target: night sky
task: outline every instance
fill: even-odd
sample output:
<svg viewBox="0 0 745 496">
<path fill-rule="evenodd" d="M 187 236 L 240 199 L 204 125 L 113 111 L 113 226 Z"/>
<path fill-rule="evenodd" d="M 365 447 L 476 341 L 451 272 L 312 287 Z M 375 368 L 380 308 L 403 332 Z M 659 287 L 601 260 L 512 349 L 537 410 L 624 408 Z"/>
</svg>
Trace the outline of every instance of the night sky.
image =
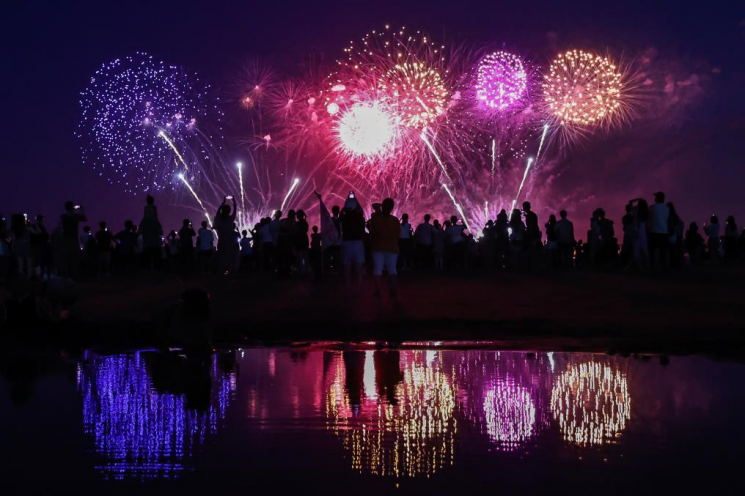
<svg viewBox="0 0 745 496">
<path fill-rule="evenodd" d="M 0 212 L 6 215 L 16 212 L 43 213 L 55 218 L 68 198 L 87 207 L 90 222 L 106 219 L 117 225 L 126 218 L 139 218 L 143 199 L 122 193 L 80 162 L 79 140 L 74 136 L 79 117 L 78 95 L 103 62 L 140 51 L 199 74 L 217 88 L 229 88 L 249 60 L 256 59 L 275 67 L 281 74 L 298 75 L 297 64 L 314 54 L 333 61 L 350 40 L 388 23 L 426 31 L 438 40 L 512 47 L 544 64 L 556 51 L 570 46 L 585 47 L 636 58 L 651 53 L 662 77 L 670 77 L 671 92 L 667 101 L 657 102 L 665 117 L 642 123 L 620 135 L 593 141 L 545 171 L 540 192 L 542 209 L 566 209 L 578 216 L 588 215 L 591 209 L 602 205 L 617 221 L 625 199 L 665 190 L 686 221 L 704 221 L 712 211 L 722 216 L 732 213 L 745 223 L 745 207 L 743 203 L 745 124 L 745 2 L 654 2 L 647 0 L 604 2 L 403 1 L 284 1 L 276 2 L 228 1 L 24 1 L 5 4 L 0 18 L 3 68 L 0 86 L 3 95 L 0 149 Z M 225 131 L 227 139 L 240 135 L 240 123 L 230 121 L 230 111 Z M 183 214 L 161 208 L 169 222 Z"/>
</svg>

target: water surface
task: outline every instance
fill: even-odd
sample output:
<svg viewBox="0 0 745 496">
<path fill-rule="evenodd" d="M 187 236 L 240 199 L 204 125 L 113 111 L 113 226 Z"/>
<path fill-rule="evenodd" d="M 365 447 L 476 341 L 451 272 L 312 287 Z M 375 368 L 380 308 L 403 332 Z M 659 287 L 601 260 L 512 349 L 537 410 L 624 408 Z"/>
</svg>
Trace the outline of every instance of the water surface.
<svg viewBox="0 0 745 496">
<path fill-rule="evenodd" d="M 445 350 L 435 346 L 425 349 L 385 350 L 316 345 L 301 349 L 246 349 L 220 353 L 202 365 L 188 362 L 182 356 L 146 351 L 111 356 L 87 352 L 80 356 L 34 353 L 5 354 L 0 360 L 0 413 L 1 469 L 11 494 L 77 492 L 209 494 L 221 490 L 238 490 L 260 494 L 277 494 L 311 490 L 328 494 L 373 494 L 390 491 L 402 494 L 522 494 L 542 493 L 611 494 L 659 492 L 743 494 L 740 473 L 744 447 L 745 367 L 739 364 L 714 362 L 700 357 L 621 357 L 591 354 Z"/>
</svg>

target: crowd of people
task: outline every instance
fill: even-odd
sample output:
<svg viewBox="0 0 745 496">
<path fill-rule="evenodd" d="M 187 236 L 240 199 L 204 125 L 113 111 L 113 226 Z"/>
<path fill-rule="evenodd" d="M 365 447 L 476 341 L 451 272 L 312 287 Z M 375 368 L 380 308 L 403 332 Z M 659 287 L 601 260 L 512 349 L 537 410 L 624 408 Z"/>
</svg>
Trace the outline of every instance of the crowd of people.
<svg viewBox="0 0 745 496">
<path fill-rule="evenodd" d="M 650 204 L 641 198 L 628 201 L 619 230 L 601 207 L 593 212 L 584 240 L 575 234 L 575 228 L 566 211 L 551 216 L 541 229 L 538 217 L 527 201 L 509 213 L 502 209 L 494 220 L 488 220 L 477 238 L 455 214 L 441 222 L 427 214 L 414 228 L 407 214 L 394 215 L 395 205 L 391 198 L 373 204 L 369 217 L 352 192 L 342 206 L 334 205 L 329 213 L 321 201 L 321 227 L 310 226 L 304 210 L 276 211 L 272 217 L 263 218 L 252 228 L 239 232 L 236 222 L 237 208 L 234 197 L 226 197 L 212 219 L 202 221 L 198 229 L 186 218 L 179 229 L 164 232 L 153 196 L 148 196 L 139 225 L 128 219 L 121 230 L 110 231 L 106 222 L 100 221 L 96 230 L 85 224 L 89 218 L 82 207 L 68 201 L 54 228 L 50 230 L 42 214 L 30 219 L 24 214 L 13 215 L 9 223 L 0 215 L 0 283 L 12 277 L 48 279 L 54 276 L 72 279 L 127 274 L 143 269 L 206 274 L 233 274 L 241 272 L 265 272 L 288 276 L 321 276 L 328 273 L 342 273 L 349 287 L 357 286 L 365 273 L 372 273 L 378 291 L 385 275 L 394 293 L 397 271 L 458 271 L 468 269 L 526 271 L 580 267 L 604 270 L 665 271 L 706 264 L 719 264 L 745 256 L 745 230 L 739 232 L 733 215 L 726 218 L 723 226 L 715 214 L 701 227 L 695 222 L 685 223 L 660 191 Z"/>
</svg>

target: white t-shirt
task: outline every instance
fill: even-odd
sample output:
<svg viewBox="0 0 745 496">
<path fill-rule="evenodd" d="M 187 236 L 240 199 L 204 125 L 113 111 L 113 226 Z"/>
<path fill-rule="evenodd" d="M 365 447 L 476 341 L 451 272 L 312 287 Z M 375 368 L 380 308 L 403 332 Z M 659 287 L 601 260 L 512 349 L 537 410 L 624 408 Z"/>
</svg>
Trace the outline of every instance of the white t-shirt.
<svg viewBox="0 0 745 496">
<path fill-rule="evenodd" d="M 650 207 L 651 227 L 651 232 L 657 234 L 667 234 L 668 232 L 669 209 L 668 205 L 656 203 Z"/>
<path fill-rule="evenodd" d="M 405 223 L 401 223 L 400 230 L 400 238 L 403 239 L 409 239 L 411 236 L 411 224 L 407 222 Z"/>
<path fill-rule="evenodd" d="M 213 249 L 214 239 L 214 234 L 212 230 L 205 228 L 200 228 L 198 233 L 199 235 L 199 249 L 202 251 L 210 251 Z"/>
</svg>

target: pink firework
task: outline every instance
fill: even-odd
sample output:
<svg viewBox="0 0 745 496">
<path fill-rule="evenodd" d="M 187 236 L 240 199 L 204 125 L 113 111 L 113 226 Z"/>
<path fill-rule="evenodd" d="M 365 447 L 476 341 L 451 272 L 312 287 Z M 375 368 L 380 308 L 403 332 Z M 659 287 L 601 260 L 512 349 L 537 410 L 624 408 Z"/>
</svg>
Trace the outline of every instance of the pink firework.
<svg viewBox="0 0 745 496">
<path fill-rule="evenodd" d="M 485 108 L 498 111 L 512 109 L 521 103 L 526 96 L 528 84 L 528 76 L 522 60 L 515 55 L 504 51 L 498 51 L 487 55 L 480 61 L 477 69 L 476 86 L 476 96 L 478 100 Z"/>
<path fill-rule="evenodd" d="M 396 131 L 396 126 L 393 116 L 380 104 L 376 102 L 359 102 L 343 112 L 337 124 L 336 133 L 342 150 L 352 157 L 378 157 L 383 155 L 391 148 Z"/>
</svg>

